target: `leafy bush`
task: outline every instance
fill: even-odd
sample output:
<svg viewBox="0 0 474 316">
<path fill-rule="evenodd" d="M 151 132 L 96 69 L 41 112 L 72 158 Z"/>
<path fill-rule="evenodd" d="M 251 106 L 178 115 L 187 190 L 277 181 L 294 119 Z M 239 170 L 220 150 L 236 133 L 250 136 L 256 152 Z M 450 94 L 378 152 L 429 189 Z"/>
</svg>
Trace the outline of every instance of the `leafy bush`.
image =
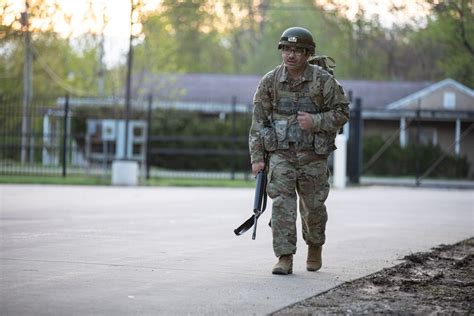
<svg viewBox="0 0 474 316">
<path fill-rule="evenodd" d="M 429 169 L 441 156 L 446 154 L 439 145 L 425 144 L 417 146 L 416 144 L 409 144 L 403 148 L 397 143 L 390 145 L 376 161 L 364 171 L 365 174 L 370 175 L 399 176 L 415 176 L 417 169 L 417 160 L 419 164 L 419 171 L 420 175 Z M 447 155 L 428 175 L 428 177 L 441 178 L 467 178 L 469 174 L 470 165 L 466 157 L 458 157 L 451 155 Z M 385 141 L 381 136 L 372 136 L 364 138 L 363 151 L 364 167 L 368 162 L 379 150 L 384 145 Z"/>
<path fill-rule="evenodd" d="M 250 114 L 236 113 L 235 124 L 235 134 L 237 141 L 233 142 L 221 138 L 233 136 L 232 114 L 228 114 L 225 118 L 220 118 L 215 114 L 209 114 L 190 111 L 156 109 L 152 111 L 151 126 L 151 137 L 150 152 L 160 151 L 160 153 L 150 155 L 150 165 L 168 169 L 224 171 L 222 170 L 248 171 L 250 167 L 247 139 L 251 120 Z M 72 129 L 72 134 L 79 146 L 85 146 L 86 119 L 98 119 L 113 118 L 120 119 L 124 117 L 124 108 L 102 107 L 89 107 L 79 107 L 74 110 Z M 134 110 L 130 115 L 131 119 L 147 120 L 147 112 Z M 205 150 L 217 151 L 222 150 L 237 150 L 241 154 L 210 153 L 206 155 Z M 170 152 L 163 153 L 164 149 Z"/>
<path fill-rule="evenodd" d="M 151 164 L 166 168 L 174 169 L 197 170 L 229 170 L 248 171 L 250 163 L 247 151 L 248 151 L 247 138 L 250 121 L 248 115 L 237 114 L 235 121 L 235 136 L 240 139 L 234 143 L 223 139 L 219 140 L 220 137 L 232 137 L 233 130 L 232 125 L 232 119 L 229 114 L 225 119 L 220 119 L 213 115 L 202 113 L 171 110 L 157 110 L 154 111 L 151 135 L 191 137 L 185 140 L 155 141 L 152 142 L 152 149 L 169 149 L 188 150 L 189 153 L 196 150 L 202 152 L 194 154 L 169 154 L 167 155 L 159 154 L 151 156 Z M 231 150 L 243 151 L 245 154 L 236 155 L 222 154 L 202 154 L 206 150 L 218 151 L 222 150 L 226 151 Z M 196 136 L 199 139 L 191 139 Z"/>
</svg>

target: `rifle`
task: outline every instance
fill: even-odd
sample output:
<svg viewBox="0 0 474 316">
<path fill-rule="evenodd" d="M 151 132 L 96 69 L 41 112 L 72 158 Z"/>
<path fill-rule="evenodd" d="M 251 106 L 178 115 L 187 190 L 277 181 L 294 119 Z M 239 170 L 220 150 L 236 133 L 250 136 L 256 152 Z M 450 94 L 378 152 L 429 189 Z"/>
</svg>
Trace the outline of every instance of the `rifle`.
<svg viewBox="0 0 474 316">
<path fill-rule="evenodd" d="M 266 208 L 267 196 L 266 192 L 267 178 L 266 174 L 265 169 L 261 169 L 258 173 L 256 177 L 256 185 L 254 201 L 254 206 L 253 210 L 254 214 L 240 226 L 233 231 L 238 236 L 244 233 L 248 230 L 253 226 L 253 231 L 252 238 L 254 241 L 256 237 L 257 223 L 258 219 L 263 212 L 264 212 Z"/>
</svg>

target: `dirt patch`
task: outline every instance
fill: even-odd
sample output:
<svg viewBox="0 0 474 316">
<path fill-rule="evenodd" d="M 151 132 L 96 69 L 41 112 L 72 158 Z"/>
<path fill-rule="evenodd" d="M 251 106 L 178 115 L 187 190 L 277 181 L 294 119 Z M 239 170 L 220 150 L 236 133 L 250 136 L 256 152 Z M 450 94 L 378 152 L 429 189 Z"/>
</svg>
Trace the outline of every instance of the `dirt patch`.
<svg viewBox="0 0 474 316">
<path fill-rule="evenodd" d="M 410 254 L 404 258 L 405 262 L 393 267 L 385 269 L 363 278 L 348 282 L 326 292 L 291 305 L 272 314 L 277 315 L 350 314 L 391 314 L 404 315 L 411 314 L 422 315 L 431 314 L 470 315 L 474 314 L 474 237 L 453 245 L 443 245 L 433 248 L 431 252 Z"/>
</svg>

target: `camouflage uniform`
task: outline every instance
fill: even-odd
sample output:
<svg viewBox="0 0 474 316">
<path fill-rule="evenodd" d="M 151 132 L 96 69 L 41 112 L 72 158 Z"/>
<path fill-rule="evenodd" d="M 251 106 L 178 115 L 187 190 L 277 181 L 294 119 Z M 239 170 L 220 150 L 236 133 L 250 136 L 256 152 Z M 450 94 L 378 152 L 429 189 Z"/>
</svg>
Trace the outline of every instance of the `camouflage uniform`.
<svg viewBox="0 0 474 316">
<path fill-rule="evenodd" d="M 299 205 L 302 222 L 303 238 L 308 245 L 322 246 L 325 241 L 325 227 L 327 220 L 325 201 L 329 192 L 327 157 L 335 148 L 334 141 L 338 131 L 349 118 L 348 101 L 340 84 L 327 72 L 318 66 L 307 64 L 301 79 L 295 81 L 290 79 L 285 66 L 280 66 L 266 74 L 260 82 L 255 94 L 252 124 L 249 135 L 249 145 L 252 163 L 264 160 L 264 152 L 268 153 L 269 157 L 267 161 L 268 175 L 267 193 L 273 201 L 272 218 L 271 218 L 274 254 L 278 257 L 296 252 L 296 242 L 297 192 L 299 197 Z M 300 128 L 297 119 L 297 111 L 309 112 L 313 120 L 313 129 L 309 131 Z"/>
</svg>

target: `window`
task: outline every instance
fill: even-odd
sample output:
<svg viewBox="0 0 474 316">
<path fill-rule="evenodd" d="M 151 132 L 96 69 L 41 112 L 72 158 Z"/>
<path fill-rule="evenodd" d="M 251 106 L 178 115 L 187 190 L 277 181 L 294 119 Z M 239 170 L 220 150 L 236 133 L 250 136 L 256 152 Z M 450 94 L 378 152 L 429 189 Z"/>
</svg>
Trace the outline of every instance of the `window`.
<svg viewBox="0 0 474 316">
<path fill-rule="evenodd" d="M 455 93 L 451 92 L 445 92 L 444 94 L 443 103 L 443 107 L 446 109 L 454 109 L 456 105 L 456 97 Z"/>
</svg>

